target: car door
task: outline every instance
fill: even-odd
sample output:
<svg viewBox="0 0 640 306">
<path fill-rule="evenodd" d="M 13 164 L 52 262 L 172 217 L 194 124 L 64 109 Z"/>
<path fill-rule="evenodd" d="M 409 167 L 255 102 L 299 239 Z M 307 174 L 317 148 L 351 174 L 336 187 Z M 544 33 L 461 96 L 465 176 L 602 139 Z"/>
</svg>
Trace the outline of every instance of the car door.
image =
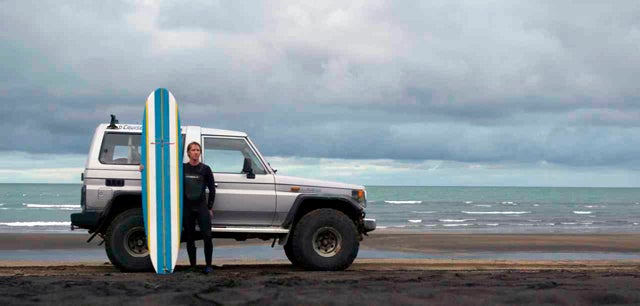
<svg viewBox="0 0 640 306">
<path fill-rule="evenodd" d="M 248 141 L 243 137 L 209 136 L 204 135 L 202 140 L 203 146 L 202 158 L 212 169 L 217 187 L 214 205 L 214 216 L 212 222 L 213 226 L 272 226 L 276 208 L 275 178 L 273 174 L 269 172 Z M 245 158 L 250 159 L 255 177 L 242 172 Z"/>
</svg>

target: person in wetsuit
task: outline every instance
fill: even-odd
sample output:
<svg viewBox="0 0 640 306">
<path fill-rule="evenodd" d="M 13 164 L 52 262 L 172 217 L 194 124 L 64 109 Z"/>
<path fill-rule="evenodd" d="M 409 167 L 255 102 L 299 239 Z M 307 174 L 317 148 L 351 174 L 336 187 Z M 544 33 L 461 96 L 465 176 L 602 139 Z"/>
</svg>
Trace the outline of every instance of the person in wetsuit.
<svg viewBox="0 0 640 306">
<path fill-rule="evenodd" d="M 191 268 L 195 270 L 196 266 L 195 226 L 197 221 L 204 241 L 204 251 L 206 264 L 204 272 L 206 275 L 212 271 L 212 254 L 213 250 L 211 230 L 211 219 L 213 216 L 213 205 L 215 198 L 215 183 L 211 168 L 207 165 L 200 162 L 201 148 L 200 144 L 196 142 L 191 142 L 187 147 L 187 153 L 189 158 L 189 162 L 183 164 L 184 186 L 183 219 L 184 235 L 187 245 L 187 249 Z M 209 193 L 208 200 L 205 192 L 205 188 L 209 188 Z"/>
</svg>

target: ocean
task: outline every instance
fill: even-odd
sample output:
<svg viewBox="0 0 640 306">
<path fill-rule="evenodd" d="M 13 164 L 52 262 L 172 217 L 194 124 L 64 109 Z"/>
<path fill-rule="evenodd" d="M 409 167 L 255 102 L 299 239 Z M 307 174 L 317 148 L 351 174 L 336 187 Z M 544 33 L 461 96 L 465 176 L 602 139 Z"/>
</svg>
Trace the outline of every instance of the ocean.
<svg viewBox="0 0 640 306">
<path fill-rule="evenodd" d="M 378 228 L 430 232 L 483 233 L 591 233 L 640 232 L 640 188 L 561 188 L 539 187 L 430 187 L 396 186 L 367 186 L 368 204 L 366 216 L 377 219 Z M 23 232 L 54 233 L 71 232 L 69 218 L 71 213 L 80 211 L 80 184 L 0 184 L 0 232 Z M 77 229 L 75 233 L 86 233 Z"/>
</svg>

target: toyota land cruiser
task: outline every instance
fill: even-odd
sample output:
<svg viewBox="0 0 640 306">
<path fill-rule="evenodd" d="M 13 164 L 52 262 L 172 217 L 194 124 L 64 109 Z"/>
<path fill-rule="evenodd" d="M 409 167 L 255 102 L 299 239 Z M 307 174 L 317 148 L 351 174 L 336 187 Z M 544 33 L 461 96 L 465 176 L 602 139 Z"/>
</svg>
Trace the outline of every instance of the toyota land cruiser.
<svg viewBox="0 0 640 306">
<path fill-rule="evenodd" d="M 365 219 L 366 192 L 363 186 L 291 177 L 279 175 L 272 169 L 246 134 L 242 132 L 189 126 L 181 128 L 183 145 L 195 141 L 202 143 L 202 158 L 213 170 L 216 183 L 216 194 L 212 224 L 213 238 L 229 238 L 239 240 L 253 239 L 272 240 L 283 246 L 286 256 L 294 265 L 313 270 L 343 270 L 350 266 L 358 254 L 359 244 L 365 234 L 376 229 L 375 219 Z M 107 256 L 114 265 L 124 271 L 140 271 L 153 270 L 148 253 L 142 213 L 140 175 L 139 168 L 140 160 L 141 125 L 114 124 L 100 124 L 95 131 L 82 177 L 81 204 L 82 212 L 71 214 L 71 227 L 87 229 L 91 235 L 88 242 L 97 235 L 104 240 Z"/>
</svg>

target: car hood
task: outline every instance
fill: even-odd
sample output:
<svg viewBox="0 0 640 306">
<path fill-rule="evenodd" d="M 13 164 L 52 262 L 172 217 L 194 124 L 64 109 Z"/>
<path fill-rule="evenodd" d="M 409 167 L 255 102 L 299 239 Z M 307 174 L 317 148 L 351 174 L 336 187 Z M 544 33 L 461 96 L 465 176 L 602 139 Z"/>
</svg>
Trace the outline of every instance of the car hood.
<svg viewBox="0 0 640 306">
<path fill-rule="evenodd" d="M 335 182 L 318 180 L 302 178 L 298 177 L 286 176 L 276 175 L 275 180 L 276 184 L 281 185 L 296 185 L 307 186 L 328 188 L 349 189 L 364 189 L 365 187 L 361 185 L 348 184 L 344 183 Z"/>
</svg>

